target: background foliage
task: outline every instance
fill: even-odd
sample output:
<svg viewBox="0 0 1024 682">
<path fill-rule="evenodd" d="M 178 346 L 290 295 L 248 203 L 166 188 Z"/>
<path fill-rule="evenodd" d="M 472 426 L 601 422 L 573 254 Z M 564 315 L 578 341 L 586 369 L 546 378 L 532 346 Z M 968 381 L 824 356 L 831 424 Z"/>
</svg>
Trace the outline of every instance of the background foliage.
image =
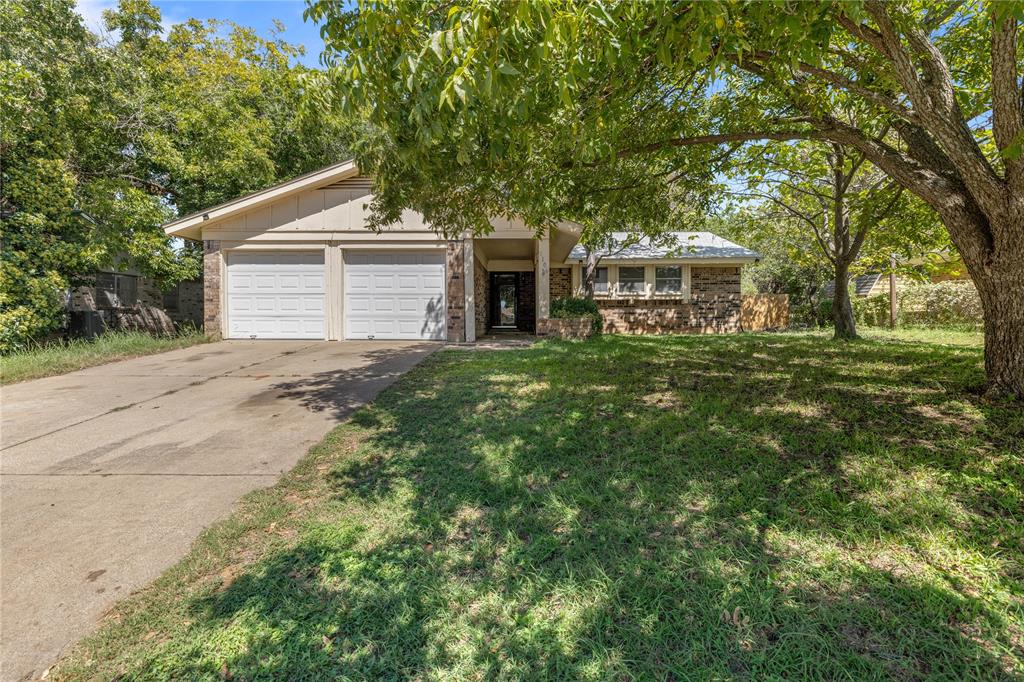
<svg viewBox="0 0 1024 682">
<path fill-rule="evenodd" d="M 132 267 L 166 285 L 198 275 L 198 251 L 167 238 L 159 226 L 173 215 L 191 212 L 344 158 L 352 129 L 338 113 L 300 109 L 307 69 L 294 63 L 302 48 L 230 23 L 191 20 L 163 32 L 160 12 L 146 0 L 121 0 L 116 10 L 105 13 L 109 35 L 100 37 L 86 28 L 70 0 L 0 0 L 0 86 L 5 96 L 0 112 L 2 255 L 0 267 L 0 350 L 19 347 L 62 326 L 66 291 L 103 266 Z"/>
<path fill-rule="evenodd" d="M 936 327 L 951 325 L 981 325 L 983 318 L 981 303 L 976 287 L 968 280 L 928 283 L 902 284 L 897 286 L 897 324 Z M 888 326 L 890 313 L 890 294 L 886 294 L 854 299 L 854 310 L 858 323 L 870 326 Z"/>
</svg>

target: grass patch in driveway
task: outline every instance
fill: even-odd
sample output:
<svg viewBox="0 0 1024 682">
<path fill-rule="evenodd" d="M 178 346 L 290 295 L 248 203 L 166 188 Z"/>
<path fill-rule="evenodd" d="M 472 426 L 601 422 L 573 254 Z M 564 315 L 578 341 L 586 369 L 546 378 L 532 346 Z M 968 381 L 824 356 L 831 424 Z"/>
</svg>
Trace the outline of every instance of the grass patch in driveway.
<svg viewBox="0 0 1024 682">
<path fill-rule="evenodd" d="M 583 343 L 546 342 L 515 351 L 445 351 L 429 358 L 332 433 L 275 487 L 247 496 L 233 516 L 204 534 L 188 557 L 148 588 L 122 603 L 50 676 L 71 679 L 782 679 L 1014 679 L 1024 675 L 1024 413 L 1019 404 L 987 402 L 978 397 L 983 361 L 978 347 L 904 342 L 892 335 L 838 345 L 817 334 L 764 334 L 705 337 L 606 337 Z"/>
<path fill-rule="evenodd" d="M 196 331 L 188 331 L 172 336 L 155 336 L 142 332 L 110 332 L 90 340 L 78 339 L 67 342 L 44 344 L 0 356 L 0 384 L 10 384 L 22 381 L 56 375 L 110 362 L 182 348 L 209 341 L 208 337 Z"/>
</svg>

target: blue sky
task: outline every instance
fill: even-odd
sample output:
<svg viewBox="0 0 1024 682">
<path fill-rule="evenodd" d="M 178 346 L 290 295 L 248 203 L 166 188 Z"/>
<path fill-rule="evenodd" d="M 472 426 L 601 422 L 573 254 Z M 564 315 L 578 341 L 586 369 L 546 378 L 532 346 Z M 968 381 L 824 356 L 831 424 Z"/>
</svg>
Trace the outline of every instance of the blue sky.
<svg viewBox="0 0 1024 682">
<path fill-rule="evenodd" d="M 319 28 L 314 24 L 303 21 L 303 12 L 306 6 L 304 0 L 238 0 L 222 1 L 200 0 L 152 0 L 162 13 L 164 23 L 167 27 L 191 18 L 228 20 L 255 29 L 261 35 L 268 35 L 276 18 L 286 25 L 283 37 L 288 42 L 305 46 L 306 54 L 302 61 L 306 66 L 317 67 L 323 44 L 319 34 Z M 116 6 L 116 0 L 78 0 L 77 6 L 88 26 L 96 32 L 102 28 L 102 11 Z"/>
</svg>

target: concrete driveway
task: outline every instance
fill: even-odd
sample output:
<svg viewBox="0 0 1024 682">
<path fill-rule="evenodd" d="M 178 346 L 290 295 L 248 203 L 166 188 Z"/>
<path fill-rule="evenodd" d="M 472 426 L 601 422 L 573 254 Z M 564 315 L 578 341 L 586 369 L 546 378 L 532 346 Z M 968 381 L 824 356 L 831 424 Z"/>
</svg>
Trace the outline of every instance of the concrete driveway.
<svg viewBox="0 0 1024 682">
<path fill-rule="evenodd" d="M 373 398 L 379 391 L 440 346 L 428 343 L 239 341 L 210 344 L 121 362 L 2 388 L 0 435 L 0 609 L 0 677 L 5 680 L 31 679 L 42 674 L 67 647 L 89 632 L 112 603 L 151 581 L 183 555 L 203 528 L 229 513 L 235 501 L 249 491 L 270 485 L 347 413 Z"/>
</svg>

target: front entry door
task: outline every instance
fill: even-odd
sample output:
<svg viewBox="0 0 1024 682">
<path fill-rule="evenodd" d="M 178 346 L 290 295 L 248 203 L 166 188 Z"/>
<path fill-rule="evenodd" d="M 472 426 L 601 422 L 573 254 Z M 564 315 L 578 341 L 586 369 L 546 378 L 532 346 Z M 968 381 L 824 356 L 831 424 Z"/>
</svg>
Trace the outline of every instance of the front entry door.
<svg viewBox="0 0 1024 682">
<path fill-rule="evenodd" d="M 518 278 L 517 273 L 491 273 L 491 328 L 496 329 L 516 329 L 518 321 Z"/>
</svg>

